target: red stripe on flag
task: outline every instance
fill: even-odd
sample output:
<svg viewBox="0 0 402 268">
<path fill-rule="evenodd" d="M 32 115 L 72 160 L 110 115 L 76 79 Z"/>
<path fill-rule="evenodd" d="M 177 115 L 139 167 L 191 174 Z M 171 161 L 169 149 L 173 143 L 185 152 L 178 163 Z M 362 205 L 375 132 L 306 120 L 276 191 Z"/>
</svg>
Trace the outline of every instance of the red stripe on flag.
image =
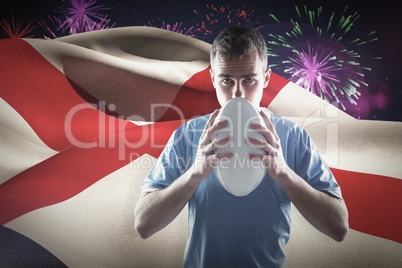
<svg viewBox="0 0 402 268">
<path fill-rule="evenodd" d="M 338 182 L 341 187 L 343 196 L 349 212 L 349 223 L 351 228 L 358 231 L 388 239 L 402 243 L 402 215 L 401 211 L 402 197 L 402 181 L 398 179 L 390 177 L 378 175 L 335 169 L 331 169 Z"/>
<path fill-rule="evenodd" d="M 26 41 L 18 39 L 7 39 L 0 41 L 0 79 L 0 96 L 20 114 L 28 123 L 45 144 L 56 151 L 61 151 L 71 145 L 66 136 L 64 127 L 65 119 L 71 109 L 83 103 L 87 103 L 75 92 L 67 77 L 52 65 L 30 45 Z M 84 113 L 90 118 L 82 118 L 83 125 L 87 126 L 75 134 L 82 137 L 93 136 L 97 130 L 95 130 L 96 120 L 89 120 L 98 116 L 98 111 L 94 110 L 90 113 Z"/>
<path fill-rule="evenodd" d="M 78 194 L 96 182 L 146 153 L 157 158 L 163 149 L 173 131 L 181 125 L 183 121 L 172 121 L 170 122 L 141 126 L 127 125 L 126 131 L 119 132 L 112 136 L 114 148 L 108 142 L 104 148 L 97 147 L 86 149 L 75 147 L 71 147 L 17 175 L 0 186 L 0 224 L 2 225 L 28 212 L 64 201 Z M 110 136 L 106 136 L 106 140 L 110 143 Z"/>
</svg>

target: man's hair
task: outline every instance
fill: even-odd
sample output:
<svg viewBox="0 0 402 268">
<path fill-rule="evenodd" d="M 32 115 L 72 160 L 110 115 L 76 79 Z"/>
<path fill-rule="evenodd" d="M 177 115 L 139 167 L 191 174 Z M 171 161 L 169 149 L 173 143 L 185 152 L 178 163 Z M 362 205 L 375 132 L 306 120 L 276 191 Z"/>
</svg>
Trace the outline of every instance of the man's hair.
<svg viewBox="0 0 402 268">
<path fill-rule="evenodd" d="M 225 29 L 217 36 L 212 45 L 212 48 L 210 53 L 210 57 L 211 67 L 215 57 L 219 55 L 224 57 L 228 59 L 240 59 L 247 54 L 252 51 L 256 51 L 263 63 L 264 71 L 267 69 L 268 60 L 266 43 L 264 38 L 261 33 L 256 30 L 249 28 L 245 26 L 230 26 Z"/>
</svg>

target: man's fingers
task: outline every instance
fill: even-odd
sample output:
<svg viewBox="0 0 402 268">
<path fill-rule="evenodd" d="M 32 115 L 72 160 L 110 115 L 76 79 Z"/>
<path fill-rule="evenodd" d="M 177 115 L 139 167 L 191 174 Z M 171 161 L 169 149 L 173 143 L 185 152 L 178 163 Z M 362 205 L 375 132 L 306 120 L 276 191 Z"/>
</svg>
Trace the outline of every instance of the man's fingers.
<svg viewBox="0 0 402 268">
<path fill-rule="evenodd" d="M 233 157 L 235 155 L 232 153 L 224 153 L 222 154 L 216 154 L 217 159 L 221 160 L 224 159 L 229 159 Z"/>
<path fill-rule="evenodd" d="M 247 154 L 247 158 L 251 160 L 256 160 L 263 161 L 264 159 L 264 155 L 258 154 Z"/>
<path fill-rule="evenodd" d="M 215 122 L 212 126 L 207 129 L 205 129 L 204 136 L 201 138 L 200 143 L 201 145 L 205 145 L 209 143 L 217 131 L 227 125 L 228 121 L 226 120 L 220 120 L 222 121 Z"/>
<path fill-rule="evenodd" d="M 216 108 L 213 113 L 212 113 L 205 126 L 202 134 L 200 140 L 202 140 L 206 133 L 206 130 L 210 128 L 213 124 L 217 115 L 219 112 L 218 108 L 217 110 Z"/>
<path fill-rule="evenodd" d="M 207 159 L 210 160 L 218 160 L 218 161 L 227 158 L 225 159 L 229 159 L 233 157 L 235 155 L 232 153 L 224 153 L 222 154 L 213 154 L 208 156 Z"/>
<path fill-rule="evenodd" d="M 265 123 L 266 123 L 267 128 L 272 132 L 275 138 L 275 139 L 279 141 L 279 138 L 277 134 L 274 126 L 270 119 L 270 113 L 268 109 L 264 108 L 262 108 L 260 113 L 263 118 Z"/>
<path fill-rule="evenodd" d="M 250 127 L 255 130 L 263 136 L 269 144 L 273 145 L 277 143 L 278 141 L 278 139 L 277 139 L 272 131 L 266 128 L 260 124 L 256 123 L 252 123 L 251 122 Z"/>
<path fill-rule="evenodd" d="M 267 152 L 267 153 L 271 155 L 275 153 L 276 151 L 274 147 L 270 144 L 266 142 L 254 138 L 248 137 L 247 139 L 246 137 L 246 142 L 250 145 L 257 148 L 262 149 Z"/>
<path fill-rule="evenodd" d="M 206 125 L 207 128 L 210 128 L 213 124 L 217 115 L 219 112 L 218 108 L 217 110 L 216 108 L 213 113 L 211 115 Z"/>
<path fill-rule="evenodd" d="M 216 140 L 212 142 L 207 146 L 205 147 L 204 152 L 204 153 L 208 154 L 212 152 L 214 150 L 218 148 L 222 148 L 226 146 L 232 142 L 233 142 L 233 137 L 229 136 L 218 140 Z"/>
<path fill-rule="evenodd" d="M 279 169 L 286 168 L 287 166 L 286 162 L 284 158 L 276 159 L 276 157 L 271 155 L 253 154 L 248 154 L 247 157 L 249 159 L 252 161 L 259 161 L 263 163 L 265 168 L 270 169 L 274 169 L 278 170 Z"/>
</svg>

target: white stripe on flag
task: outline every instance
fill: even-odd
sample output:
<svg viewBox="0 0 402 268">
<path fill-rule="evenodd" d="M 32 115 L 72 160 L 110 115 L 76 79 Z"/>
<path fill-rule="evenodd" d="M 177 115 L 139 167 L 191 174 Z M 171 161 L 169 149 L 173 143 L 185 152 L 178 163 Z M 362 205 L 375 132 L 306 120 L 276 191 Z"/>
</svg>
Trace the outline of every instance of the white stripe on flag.
<svg viewBox="0 0 402 268">
<path fill-rule="evenodd" d="M 349 119 L 345 118 L 334 118 L 330 117 L 326 118 L 324 113 L 323 118 L 314 117 L 306 118 L 296 118 L 292 117 L 288 119 L 297 123 L 303 127 L 311 137 L 329 167 L 345 170 L 373 174 L 402 179 L 402 166 L 400 162 L 402 158 L 402 140 L 400 136 L 402 132 L 402 123 L 398 122 L 378 121 Z"/>
<path fill-rule="evenodd" d="M 48 147 L 37 135 L 23 118 L 9 105 L 0 97 L 0 109 L 1 113 L 0 120 L 0 185 L 2 184 L 14 176 L 40 162 L 58 153 L 57 152 Z"/>
<path fill-rule="evenodd" d="M 314 117 L 321 117 L 321 115 L 316 112 L 321 110 L 325 107 L 326 111 L 333 113 L 337 113 L 338 117 L 343 118 L 352 118 L 351 116 L 333 106 L 329 107 L 326 101 L 313 94 L 307 90 L 299 86 L 292 82 L 290 82 L 284 86 L 276 96 L 275 98 L 268 107 L 275 115 L 283 116 L 288 117 L 309 118 Z"/>
</svg>

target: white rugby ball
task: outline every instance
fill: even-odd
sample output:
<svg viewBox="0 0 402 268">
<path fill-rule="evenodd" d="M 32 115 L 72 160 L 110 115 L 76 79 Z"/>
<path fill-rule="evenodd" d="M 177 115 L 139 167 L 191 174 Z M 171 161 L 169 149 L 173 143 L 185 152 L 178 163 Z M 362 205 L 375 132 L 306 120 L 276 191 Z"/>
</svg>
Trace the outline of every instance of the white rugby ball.
<svg viewBox="0 0 402 268">
<path fill-rule="evenodd" d="M 221 139 L 228 136 L 233 136 L 233 142 L 223 147 L 216 148 L 214 153 L 232 153 L 235 155 L 230 159 L 224 159 L 214 164 L 213 169 L 216 176 L 223 187 L 230 193 L 236 196 L 245 196 L 252 192 L 260 183 L 264 177 L 266 172 L 262 162 L 248 159 L 247 154 L 265 154 L 264 150 L 249 145 L 246 141 L 246 137 L 250 137 L 266 141 L 265 138 L 259 133 L 250 127 L 250 123 L 258 123 L 265 126 L 266 125 L 257 107 L 247 100 L 239 97 L 240 98 L 233 98 L 224 105 L 216 117 L 215 122 L 222 120 L 228 120 L 228 124 L 214 135 L 212 140 Z"/>
</svg>

